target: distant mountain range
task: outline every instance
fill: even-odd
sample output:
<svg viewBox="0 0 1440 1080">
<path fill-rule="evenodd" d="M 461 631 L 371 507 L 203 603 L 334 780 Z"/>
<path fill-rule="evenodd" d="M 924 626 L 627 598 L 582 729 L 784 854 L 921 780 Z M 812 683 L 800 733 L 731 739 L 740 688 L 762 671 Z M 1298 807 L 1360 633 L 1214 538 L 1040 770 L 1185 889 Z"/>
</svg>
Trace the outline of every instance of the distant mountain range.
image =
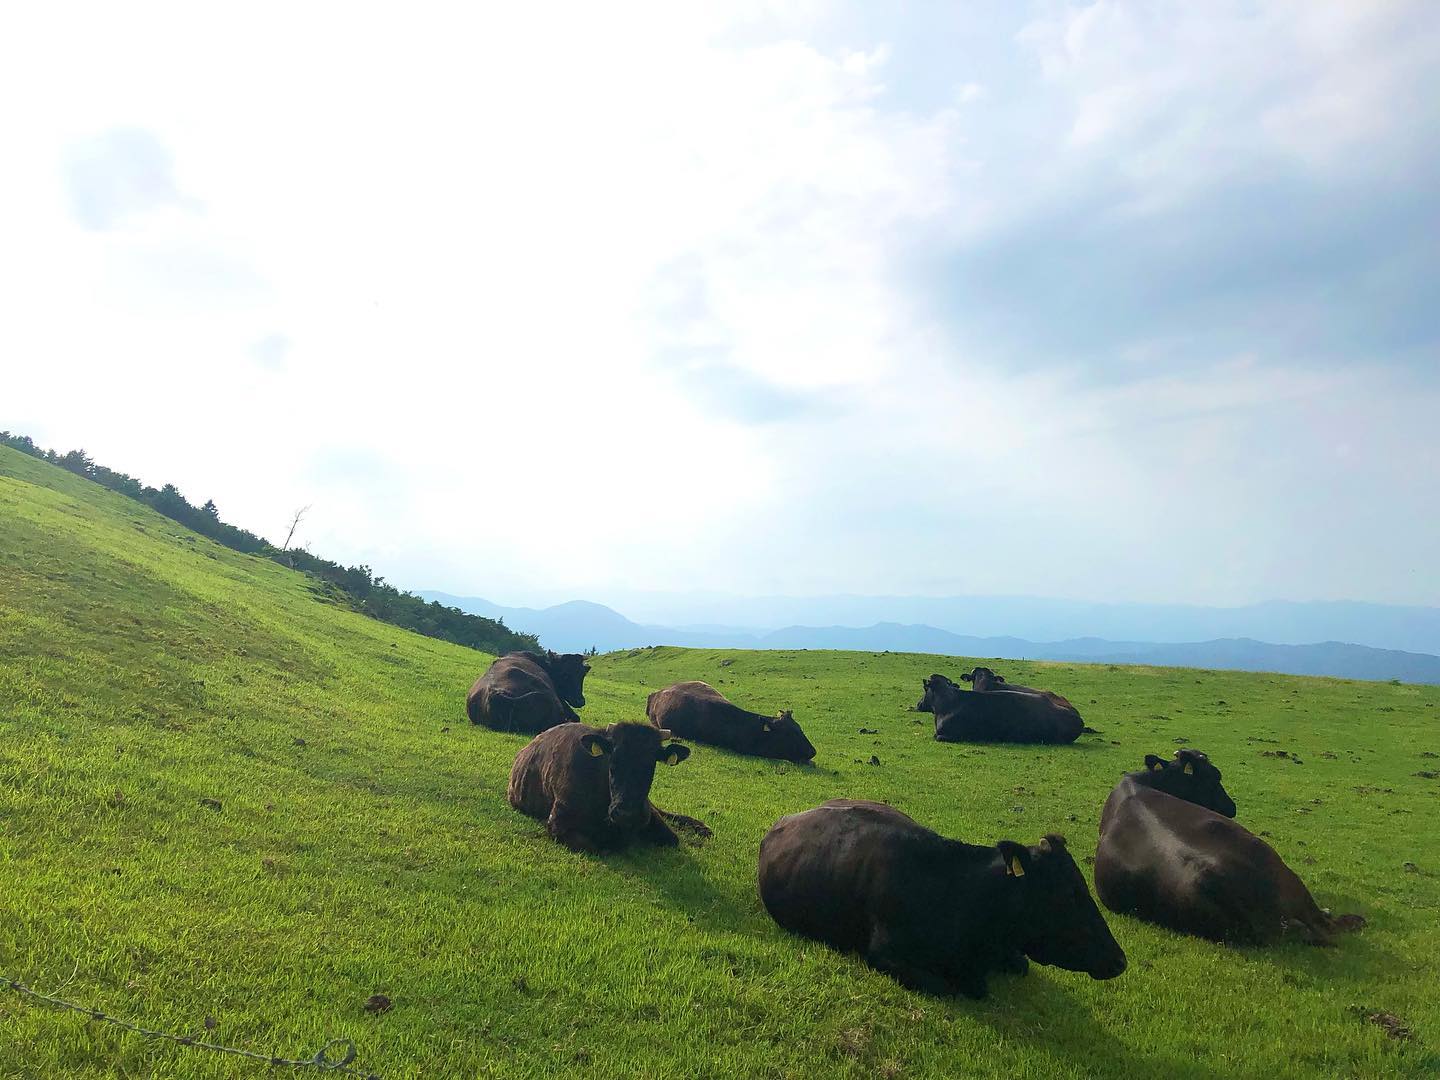
<svg viewBox="0 0 1440 1080">
<path fill-rule="evenodd" d="M 961 656 L 1197 667 L 1440 684 L 1440 656 L 1336 641 L 1280 645 L 1246 637 L 1224 637 L 1188 642 L 1113 640 L 1090 636 L 1041 643 L 1014 636 L 973 636 L 924 624 L 879 621 L 867 626 L 792 626 L 763 630 L 719 624 L 671 626 L 636 623 L 608 606 L 586 601 L 572 601 L 541 609 L 508 607 L 477 598 L 426 590 L 419 595 L 476 614 L 503 620 L 510 628 L 537 634 L 546 646 L 560 651 L 612 650 L 662 644 L 704 648 L 885 650 Z"/>
<path fill-rule="evenodd" d="M 1337 641 L 1385 649 L 1440 655 L 1440 607 L 1407 606 L 1350 601 L 1299 602 L 1271 601 L 1235 607 L 1121 602 L 1091 602 L 1027 596 L 961 596 L 935 597 L 836 595 L 808 597 L 767 596 L 751 597 L 700 592 L 666 593 L 612 590 L 593 598 L 643 624 L 679 627 L 706 625 L 764 631 L 795 625 L 865 627 L 884 622 L 924 625 L 968 635 L 1017 637 L 1033 641 L 1055 641 L 1094 636 L 1112 641 L 1195 642 L 1221 638 L 1245 638 L 1292 645 Z"/>
</svg>

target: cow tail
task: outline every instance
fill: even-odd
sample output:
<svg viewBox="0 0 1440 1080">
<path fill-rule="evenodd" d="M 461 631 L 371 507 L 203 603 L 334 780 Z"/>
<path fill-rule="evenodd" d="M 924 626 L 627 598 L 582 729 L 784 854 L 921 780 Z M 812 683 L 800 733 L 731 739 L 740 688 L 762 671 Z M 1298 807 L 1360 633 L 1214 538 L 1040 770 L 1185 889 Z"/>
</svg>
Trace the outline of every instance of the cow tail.
<svg viewBox="0 0 1440 1080">
<path fill-rule="evenodd" d="M 1328 909 L 1321 908 L 1297 876 L 1293 882 L 1294 896 L 1284 906 L 1292 910 L 1286 913 L 1288 922 L 1299 922 L 1307 932 L 1307 936 L 1312 943 L 1322 945 L 1333 945 L 1333 934 L 1353 931 L 1363 928 L 1367 921 L 1358 914 L 1333 915 Z"/>
</svg>

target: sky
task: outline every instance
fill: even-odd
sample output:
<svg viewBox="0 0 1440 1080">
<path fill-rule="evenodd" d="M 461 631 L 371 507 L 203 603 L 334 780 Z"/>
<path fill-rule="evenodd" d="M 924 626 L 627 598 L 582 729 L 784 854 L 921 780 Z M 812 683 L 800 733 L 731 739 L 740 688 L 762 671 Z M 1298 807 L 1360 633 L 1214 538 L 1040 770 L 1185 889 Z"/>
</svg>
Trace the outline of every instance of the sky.
<svg viewBox="0 0 1440 1080">
<path fill-rule="evenodd" d="M 1036 595 L 1085 600 L 1239 604 L 1276 598 L 1440 605 L 1440 17 L 1431 0 L 1025 3 L 454 4 L 11 5 L 0 17 L 0 426 L 216 504 L 225 519 L 280 541 L 295 510 L 310 507 L 296 538 L 320 556 L 371 566 L 395 583 L 521 604 L 639 589 L 793 595 Z"/>
</svg>

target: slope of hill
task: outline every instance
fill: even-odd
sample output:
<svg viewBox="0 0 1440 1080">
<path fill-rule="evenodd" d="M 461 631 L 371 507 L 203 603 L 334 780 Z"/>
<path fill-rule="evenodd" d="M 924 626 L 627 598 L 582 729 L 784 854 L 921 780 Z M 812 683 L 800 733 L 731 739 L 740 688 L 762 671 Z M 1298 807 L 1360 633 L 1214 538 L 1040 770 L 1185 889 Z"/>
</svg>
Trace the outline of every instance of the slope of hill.
<svg viewBox="0 0 1440 1080">
<path fill-rule="evenodd" d="M 1435 771 L 1437 690 L 1143 667 L 1015 664 L 1009 675 L 1065 691 L 1104 734 L 1071 747 L 947 747 L 929 739 L 925 717 L 906 712 L 934 656 L 645 649 L 596 659 L 586 718 L 599 723 L 641 717 L 646 691 L 682 677 L 703 677 L 754 708 L 792 707 L 821 751 L 814 769 L 747 759 L 706 748 L 656 778 L 656 802 L 703 817 L 717 833 L 705 846 L 592 858 L 566 853 L 504 803 L 508 766 L 523 741 L 465 724 L 460 703 L 485 658 L 457 646 L 405 633 L 324 601 L 298 573 L 218 546 L 139 506 L 45 464 L 0 453 L 0 974 L 161 1030 L 205 1034 L 223 1044 L 306 1058 L 332 1035 L 356 1040 L 360 1067 L 387 1077 L 483 1076 L 1030 1077 L 1427 1075 L 1437 1067 L 1440 859 Z M 1027 978 L 997 977 L 984 1003 L 914 995 L 851 958 L 779 932 L 759 906 L 753 885 L 757 842 L 775 818 L 839 795 L 888 800 L 948 834 L 985 842 L 1067 831 L 1078 857 L 1092 852 L 1099 806 L 1120 771 L 1184 741 L 1213 753 L 1249 827 L 1266 833 L 1328 906 L 1365 913 L 1372 925 L 1336 949 L 1227 950 L 1112 916 L 1131 969 L 1111 983 L 1037 966 Z M 261 1077 L 244 1062 L 140 1038 L 0 991 L 0 1077 Z M 1397 1014 L 1418 1036 L 1391 1040 L 1365 1014 Z M 377 992 L 394 1006 L 372 1015 L 362 1005 Z M 1284 748 L 1306 764 L 1263 754 Z"/>
<path fill-rule="evenodd" d="M 0 430 L 0 445 L 49 463 L 138 502 L 232 550 L 261 556 L 301 571 L 318 582 L 334 598 L 378 620 L 444 640 L 482 650 L 507 651 L 537 648 L 535 639 L 505 628 L 494 621 L 420 599 L 375 575 L 368 566 L 346 566 L 313 554 L 303 547 L 275 546 L 259 535 L 225 522 L 212 499 L 199 506 L 190 503 L 173 484 L 151 488 L 132 476 L 98 464 L 79 448 L 63 454 L 37 446 L 29 437 Z"/>
<path fill-rule="evenodd" d="M 694 631 L 635 623 L 610 607 L 587 601 L 571 601 L 540 609 L 499 605 L 480 597 L 462 597 L 435 590 L 419 590 L 417 596 L 491 619 L 503 620 L 507 626 L 537 635 L 546 647 L 562 651 L 587 651 L 593 648 L 603 652 L 660 644 L 694 647 L 759 648 L 760 636 L 741 630 Z"/>
<path fill-rule="evenodd" d="M 1015 637 L 987 637 L 958 634 L 931 626 L 883 622 L 864 627 L 789 626 L 766 632 L 721 628 L 700 630 L 638 624 L 604 605 L 579 600 L 542 609 L 504 607 L 480 598 L 422 590 L 421 597 L 492 619 L 503 619 L 508 626 L 538 635 L 547 646 L 563 651 L 582 651 L 593 647 L 605 651 L 663 644 L 705 648 L 890 650 L 1015 659 L 1040 659 L 1166 665 L 1343 677 L 1368 680 L 1440 684 L 1440 657 L 1336 642 L 1283 646 L 1241 637 L 1181 643 L 1112 641 L 1091 637 L 1041 643 Z"/>
</svg>

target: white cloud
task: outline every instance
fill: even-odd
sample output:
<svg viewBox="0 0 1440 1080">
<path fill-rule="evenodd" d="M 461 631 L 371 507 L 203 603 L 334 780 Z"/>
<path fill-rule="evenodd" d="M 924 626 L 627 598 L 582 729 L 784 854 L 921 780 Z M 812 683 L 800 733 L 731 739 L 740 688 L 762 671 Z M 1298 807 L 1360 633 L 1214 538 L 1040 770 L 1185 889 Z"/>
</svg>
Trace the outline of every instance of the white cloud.
<svg viewBox="0 0 1440 1080">
<path fill-rule="evenodd" d="M 968 28 L 1010 58 L 1009 70 L 955 61 L 949 89 L 928 106 L 898 99 L 892 84 L 908 63 L 900 30 L 820 45 L 830 5 L 512 5 L 489 9 L 250 5 L 223 17 L 191 5 L 32 7 L 10 14 L 0 41 L 0 94 L 32 104 L 7 116 L 0 287 L 15 314 L 0 325 L 8 423 L 62 448 L 80 444 L 107 464 L 218 502 L 225 517 L 274 536 L 300 504 L 314 551 L 373 566 L 400 583 L 510 598 L 606 585 L 794 591 L 1019 591 L 1176 599 L 1287 594 L 1398 597 L 1397 575 L 1335 581 L 1343 551 L 1293 569 L 1262 553 L 1303 543 L 1289 503 L 1266 507 L 1258 483 L 1325 483 L 1287 455 L 1338 461 L 1328 435 L 1311 430 L 1314 402 L 1344 396 L 1360 418 L 1381 415 L 1398 392 L 1387 376 L 1342 376 L 1235 342 L 1202 356 L 1150 326 L 1124 335 L 1107 376 L 1015 340 L 959 334 L 932 302 L 950 257 L 1049 214 L 1068 223 L 1104 214 L 1181 212 L 1240 170 L 1283 168 L 1349 175 L 1418 153 L 1414 127 L 1385 108 L 1439 51 L 1417 35 L 1393 50 L 1415 7 L 1394 3 L 1362 16 L 1309 5 L 1148 8 L 1104 2 L 1014 24 Z M 1343 439 L 1348 470 L 1376 465 L 1365 421 Z M 1204 557 L 1258 522 L 1246 559 L 1215 566 Z"/>
<path fill-rule="evenodd" d="M 1425 0 L 1386 0 L 1371 4 L 1222 1 L 1198 5 L 1170 0 L 1157 4 L 1096 0 L 1092 3 L 1063 5 L 1023 27 L 1017 39 L 1037 56 L 1046 79 L 1071 107 L 1068 141 L 1071 148 L 1113 158 L 1113 167 L 1129 177 L 1136 200 L 1185 200 L 1199 187 L 1244 171 L 1255 177 L 1278 167 L 1321 168 L 1342 174 L 1374 167 L 1377 154 L 1408 153 L 1424 128 L 1409 101 L 1426 86 L 1440 43 L 1440 28 Z"/>
</svg>

